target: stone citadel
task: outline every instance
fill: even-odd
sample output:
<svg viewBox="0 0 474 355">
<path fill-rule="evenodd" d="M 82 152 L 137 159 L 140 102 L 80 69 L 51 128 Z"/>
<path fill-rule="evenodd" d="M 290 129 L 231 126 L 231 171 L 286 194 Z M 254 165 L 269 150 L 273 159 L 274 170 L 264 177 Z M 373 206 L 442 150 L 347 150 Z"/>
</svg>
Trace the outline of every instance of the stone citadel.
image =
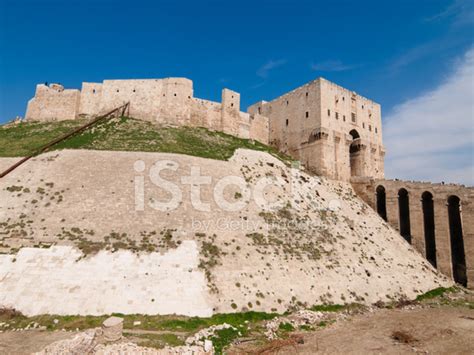
<svg viewBox="0 0 474 355">
<path fill-rule="evenodd" d="M 204 127 L 244 138 L 254 139 L 266 144 L 270 144 L 299 160 L 308 168 L 319 174 L 336 179 L 348 181 L 351 176 L 368 176 L 379 178 L 384 177 L 381 114 L 380 105 L 357 94 L 321 78 L 311 82 L 270 102 L 262 101 L 251 106 L 247 112 L 240 112 L 240 94 L 228 89 L 222 90 L 222 102 L 218 103 L 193 97 L 193 81 L 183 78 L 139 80 L 107 80 L 102 83 L 82 83 L 82 90 L 66 89 L 59 84 L 37 85 L 35 96 L 29 101 L 26 116 L 27 120 L 65 120 L 99 115 L 130 101 L 129 116 L 136 118 L 166 124 Z"/>
<path fill-rule="evenodd" d="M 203 127 L 271 145 L 299 160 L 309 170 L 332 179 L 351 182 L 356 192 L 437 268 L 462 285 L 474 284 L 474 189 L 461 186 L 384 180 L 384 162 L 385 150 L 383 145 L 381 111 L 380 105 L 353 92 L 321 78 L 312 81 L 269 102 L 261 101 L 250 106 L 247 113 L 240 111 L 240 94 L 228 89 L 222 90 L 222 102 L 218 103 L 193 97 L 193 81 L 183 78 L 132 80 L 106 80 L 102 83 L 82 83 L 82 90 L 66 89 L 59 84 L 37 85 L 35 96 L 28 103 L 26 119 L 39 121 L 68 120 L 96 116 L 129 102 L 129 116 L 140 119 L 168 125 Z"/>
</svg>

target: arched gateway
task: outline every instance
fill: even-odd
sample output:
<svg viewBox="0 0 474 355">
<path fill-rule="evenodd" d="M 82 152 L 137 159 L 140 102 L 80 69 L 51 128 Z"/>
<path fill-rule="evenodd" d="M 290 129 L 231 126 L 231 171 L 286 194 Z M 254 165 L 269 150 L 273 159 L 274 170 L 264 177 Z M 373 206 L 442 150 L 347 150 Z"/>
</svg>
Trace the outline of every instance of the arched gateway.
<svg viewBox="0 0 474 355">
<path fill-rule="evenodd" d="M 350 164 L 351 176 L 363 176 L 363 161 L 362 150 L 361 152 L 362 146 L 360 136 L 358 132 L 354 129 L 349 132 L 352 137 L 352 142 L 350 145 L 350 151 L 349 149 L 350 157 Z"/>
</svg>

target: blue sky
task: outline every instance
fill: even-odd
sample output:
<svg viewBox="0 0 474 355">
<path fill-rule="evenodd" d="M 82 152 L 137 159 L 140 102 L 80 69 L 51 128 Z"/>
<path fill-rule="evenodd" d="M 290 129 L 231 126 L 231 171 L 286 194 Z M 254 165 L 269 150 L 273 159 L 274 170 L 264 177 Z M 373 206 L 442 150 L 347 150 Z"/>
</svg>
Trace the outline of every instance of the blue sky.
<svg viewBox="0 0 474 355">
<path fill-rule="evenodd" d="M 196 1 L 42 0 L 0 0 L 0 123 L 24 114 L 27 100 L 34 95 L 35 84 L 43 82 L 60 82 L 67 87 L 80 88 L 81 82 L 123 78 L 155 78 L 184 75 L 194 81 L 195 96 L 219 101 L 222 87 L 228 87 L 241 93 L 243 108 L 261 99 L 270 99 L 313 79 L 322 76 L 381 103 L 385 119 L 393 119 L 404 103 L 427 94 L 443 85 L 458 73 L 473 45 L 474 21 L 474 2 L 462 0 L 334 1 Z M 467 158 L 463 165 L 472 164 L 472 146 L 458 147 Z M 467 109 L 471 133 L 473 119 L 472 104 Z M 472 85 L 467 94 L 474 100 Z M 457 181 L 468 181 L 465 175 Z"/>
</svg>

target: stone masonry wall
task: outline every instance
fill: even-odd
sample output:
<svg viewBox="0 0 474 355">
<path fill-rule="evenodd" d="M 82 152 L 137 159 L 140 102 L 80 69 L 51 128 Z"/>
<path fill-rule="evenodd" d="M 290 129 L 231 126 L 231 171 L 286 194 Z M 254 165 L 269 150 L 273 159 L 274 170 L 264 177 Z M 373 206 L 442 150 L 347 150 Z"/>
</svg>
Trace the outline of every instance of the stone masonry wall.
<svg viewBox="0 0 474 355">
<path fill-rule="evenodd" d="M 100 112 L 101 112 L 102 88 L 102 84 L 96 83 L 89 83 L 83 82 L 80 97 L 79 115 L 87 117 L 93 116 Z"/>
<path fill-rule="evenodd" d="M 361 155 L 361 164 L 356 172 L 356 176 L 369 176 L 377 178 L 384 178 L 383 164 L 384 150 L 382 140 L 382 133 L 381 110 L 380 105 L 359 95 L 352 91 L 348 90 L 321 78 L 321 125 L 330 131 L 328 143 L 330 151 L 334 150 L 333 159 L 326 160 L 325 164 L 328 168 L 331 175 L 338 179 L 347 180 L 351 178 L 351 166 L 349 152 L 349 147 L 353 140 L 350 132 L 355 130 L 360 137 L 361 149 L 359 155 Z"/>
<path fill-rule="evenodd" d="M 247 113 L 249 122 L 249 134 L 250 138 L 262 142 L 269 142 L 269 119 L 265 116 L 257 114 L 251 115 Z"/>
<path fill-rule="evenodd" d="M 461 208 L 462 230 L 467 276 L 467 284 L 471 289 L 474 285 L 474 188 L 451 184 L 434 184 L 426 182 L 419 182 L 377 179 L 355 178 L 351 182 L 357 194 L 377 211 L 377 187 L 381 185 L 385 189 L 387 220 L 395 229 L 400 230 L 399 203 L 398 194 L 401 188 L 408 190 L 409 206 L 409 216 L 411 233 L 411 243 L 422 255 L 427 256 L 427 252 L 425 236 L 424 213 L 422 205 L 422 193 L 429 192 L 433 197 L 434 221 L 434 232 L 436 248 L 436 261 L 437 269 L 449 276 L 453 277 L 453 270 L 450 235 L 450 227 L 448 213 L 448 197 L 453 196 L 459 197 Z"/>
<path fill-rule="evenodd" d="M 225 88 L 222 92 L 222 103 L 218 103 L 193 97 L 193 84 L 191 80 L 184 78 L 159 79 L 106 80 L 102 83 L 83 83 L 82 90 L 66 90 L 61 86 L 54 84 L 48 86 L 39 84 L 34 98 L 29 103 L 26 116 L 28 120 L 67 120 L 100 115 L 129 102 L 129 115 L 135 118 L 163 124 L 182 126 L 204 127 L 213 130 L 217 130 L 243 138 L 255 139 L 268 144 L 268 130 L 260 131 L 268 128 L 268 119 L 262 116 L 257 120 L 250 120 L 249 115 L 240 111 L 240 94 Z"/>
<path fill-rule="evenodd" d="M 75 119 L 79 108 L 80 100 L 80 94 L 79 90 L 71 89 L 65 91 L 63 86 L 56 84 L 49 86 L 40 83 L 36 88 L 35 97 L 29 100 L 25 118 L 28 120 L 34 119 L 44 121 L 67 120 Z"/>
<path fill-rule="evenodd" d="M 380 105 L 357 94 L 324 79 L 320 78 L 285 94 L 270 102 L 261 101 L 249 107 L 248 111 L 252 114 L 259 113 L 270 118 L 270 142 L 280 150 L 293 156 L 315 172 L 335 179 L 349 181 L 352 175 L 376 177 L 380 178 L 384 176 L 383 158 L 385 153 L 382 142 L 381 115 Z M 350 147 L 355 138 L 349 133 L 355 129 L 359 137 L 360 152 L 353 156 L 353 165 L 357 167 L 351 167 Z"/>
<path fill-rule="evenodd" d="M 102 83 L 83 83 L 82 90 L 66 90 L 61 86 L 53 84 L 49 86 L 39 85 L 35 97 L 29 103 L 26 117 L 30 120 L 72 119 L 100 115 L 129 102 L 129 116 L 167 125 L 202 127 L 223 132 L 243 138 L 254 139 L 266 144 L 270 143 L 281 151 L 294 157 L 315 173 L 338 180 L 349 181 L 352 176 L 384 177 L 384 150 L 382 142 L 381 113 L 380 105 L 357 94 L 321 78 L 308 83 L 269 102 L 262 101 L 250 106 L 247 113 L 240 112 L 240 93 L 227 89 L 223 89 L 221 103 L 194 98 L 192 81 L 185 78 L 166 78 L 160 79 L 107 80 Z"/>
</svg>

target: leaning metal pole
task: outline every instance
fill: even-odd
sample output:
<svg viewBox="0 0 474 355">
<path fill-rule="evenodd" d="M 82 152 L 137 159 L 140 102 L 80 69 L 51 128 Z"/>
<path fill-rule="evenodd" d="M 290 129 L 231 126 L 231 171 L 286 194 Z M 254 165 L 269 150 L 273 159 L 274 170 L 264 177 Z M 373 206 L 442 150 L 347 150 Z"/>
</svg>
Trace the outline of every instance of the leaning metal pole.
<svg viewBox="0 0 474 355">
<path fill-rule="evenodd" d="M 16 163 L 0 174 L 0 179 L 7 175 L 21 165 L 32 158 L 40 154 L 45 152 L 57 144 L 91 127 L 100 122 L 111 118 L 113 114 L 119 113 L 123 115 L 127 110 L 129 103 L 128 103 L 116 108 L 109 112 L 103 115 L 99 116 L 82 126 L 77 128 L 70 132 L 54 140 L 39 148 L 32 154 L 22 159 Z"/>
</svg>

